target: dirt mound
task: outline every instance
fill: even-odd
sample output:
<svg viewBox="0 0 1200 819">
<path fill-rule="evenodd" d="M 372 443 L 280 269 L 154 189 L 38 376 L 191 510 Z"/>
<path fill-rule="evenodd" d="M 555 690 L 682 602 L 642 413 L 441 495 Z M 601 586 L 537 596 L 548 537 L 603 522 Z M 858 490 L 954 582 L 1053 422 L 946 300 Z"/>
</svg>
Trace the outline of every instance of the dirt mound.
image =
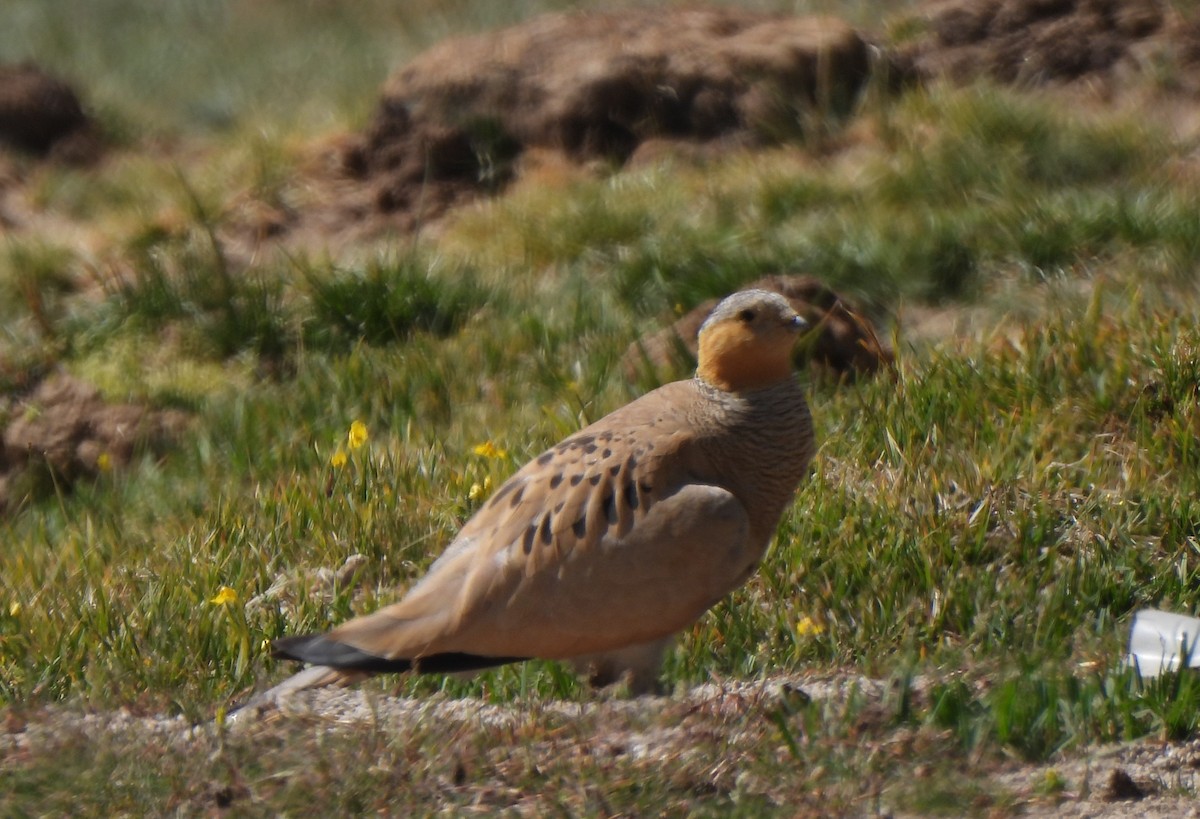
<svg viewBox="0 0 1200 819">
<path fill-rule="evenodd" d="M 68 84 L 49 74 L 33 63 L 0 64 L 0 144 L 42 156 L 50 155 L 70 162 L 85 162 L 95 158 L 100 148 L 93 123 L 85 113 L 78 96 Z"/>
<path fill-rule="evenodd" d="M 144 449 L 159 452 L 180 433 L 186 423 L 186 415 L 177 411 L 153 411 L 137 405 L 105 403 L 95 388 L 66 375 L 53 375 L 40 382 L 27 396 L 17 399 L 0 397 L 0 514 L 17 507 L 24 501 L 54 490 L 67 491 L 75 481 L 126 466 L 137 452 Z"/>
<path fill-rule="evenodd" d="M 558 148 L 577 160 L 601 159 L 623 163 L 644 140 L 665 138 L 695 142 L 719 139 L 750 144 L 801 137 L 823 118 L 850 109 L 871 69 L 869 46 L 850 26 L 833 18 L 774 15 L 735 9 L 629 9 L 619 13 L 551 14 L 496 32 L 444 41 L 421 55 L 389 79 L 369 130 L 343 152 L 343 166 L 351 176 L 370 181 L 374 199 L 364 206 L 410 222 L 436 215 L 464 198 L 506 184 L 515 160 L 528 146 Z"/>
<path fill-rule="evenodd" d="M 816 331 L 810 343 L 799 345 L 795 356 L 798 367 L 810 362 L 838 376 L 852 379 L 860 375 L 872 374 L 894 363 L 894 354 L 880 339 L 872 322 L 834 291 L 813 277 L 797 275 L 777 275 L 763 278 L 746 285 L 746 289 L 758 288 L 783 294 Z M 663 375 L 676 364 L 695 365 L 699 328 L 720 299 L 714 298 L 699 305 L 669 327 L 646 336 L 631 344 L 622 360 L 626 376 L 631 380 L 648 367 L 657 375 Z"/>
<path fill-rule="evenodd" d="M 928 5 L 920 15 L 925 33 L 902 50 L 903 62 L 910 63 L 920 77 L 946 76 L 962 82 L 984 75 L 999 82 L 1034 85 L 1106 74 L 1128 59 L 1141 63 L 1140 47 L 1149 40 L 1167 41 L 1178 47 L 1178 54 L 1186 61 L 1189 41 L 1200 43 L 1193 26 L 1174 19 L 1165 0 L 945 0 Z"/>
</svg>

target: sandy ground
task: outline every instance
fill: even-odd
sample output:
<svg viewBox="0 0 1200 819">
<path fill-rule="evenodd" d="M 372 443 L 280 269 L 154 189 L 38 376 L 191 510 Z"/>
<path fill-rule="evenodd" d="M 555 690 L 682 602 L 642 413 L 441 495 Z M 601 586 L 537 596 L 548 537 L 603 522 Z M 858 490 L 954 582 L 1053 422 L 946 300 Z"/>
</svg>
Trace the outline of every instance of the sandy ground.
<svg viewBox="0 0 1200 819">
<path fill-rule="evenodd" d="M 746 719 L 779 706 L 784 699 L 806 696 L 836 711 L 852 695 L 867 709 L 885 702 L 890 683 L 853 674 L 822 673 L 707 684 L 671 696 L 634 699 L 600 698 L 583 702 L 542 701 L 499 705 L 476 699 L 400 698 L 371 694 L 360 689 L 329 689 L 292 694 L 275 708 L 257 713 L 239 712 L 226 721 L 226 735 L 249 741 L 274 742 L 297 732 L 361 732 L 363 728 L 403 737 L 423 725 L 449 725 L 467 732 L 516 731 L 529 724 L 533 712 L 540 723 L 550 717 L 556 725 L 580 725 L 584 730 L 566 742 L 588 747 L 563 747 L 561 730 L 552 753 L 594 753 L 596 746 L 651 762 L 667 763 L 687 753 L 696 722 L 690 719 L 662 719 L 662 714 L 701 714 L 711 728 L 725 729 L 731 749 L 753 737 L 739 738 L 737 726 L 746 726 Z M 1200 817 L 1200 801 L 1196 799 L 1197 773 L 1200 769 L 1200 739 L 1177 744 L 1147 740 L 1069 753 L 1046 764 L 1030 765 L 1015 761 L 971 764 L 970 776 L 987 789 L 1007 794 L 1011 801 L 997 814 L 1045 817 Z M 76 742 L 116 741 L 135 747 L 157 747 L 180 753 L 212 752 L 223 739 L 215 723 L 191 724 L 181 717 L 136 716 L 125 710 L 85 713 L 64 709 L 50 709 L 4 726 L 0 733 L 0 763 L 60 742 L 68 734 Z M 925 683 L 918 679 L 913 686 L 918 692 Z M 886 810 L 887 790 L 880 801 L 887 816 Z M 1047 789 L 1047 781 L 1057 781 L 1057 787 Z"/>
</svg>

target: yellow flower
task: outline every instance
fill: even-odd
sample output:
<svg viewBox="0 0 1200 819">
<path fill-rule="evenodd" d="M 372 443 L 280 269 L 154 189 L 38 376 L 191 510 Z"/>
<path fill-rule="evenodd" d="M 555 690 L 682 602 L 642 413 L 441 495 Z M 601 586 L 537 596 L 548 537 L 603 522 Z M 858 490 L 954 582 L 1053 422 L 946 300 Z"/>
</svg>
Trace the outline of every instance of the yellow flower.
<svg viewBox="0 0 1200 819">
<path fill-rule="evenodd" d="M 347 462 L 347 456 L 344 450 L 339 447 L 331 457 L 330 460 L 330 464 L 334 469 L 339 469 L 345 466 Z"/>
<path fill-rule="evenodd" d="M 97 459 L 97 468 L 102 472 L 106 473 L 112 470 L 112 460 L 110 454 L 107 452 L 101 452 Z"/>
<path fill-rule="evenodd" d="M 1067 783 L 1062 774 L 1055 769 L 1051 768 L 1046 771 L 1038 785 L 1038 790 L 1047 795 L 1055 794 L 1065 790 Z"/>
<path fill-rule="evenodd" d="M 350 427 L 348 435 L 348 445 L 351 450 L 355 450 L 361 448 L 366 442 L 368 438 L 368 430 L 365 424 L 359 420 L 355 420 Z"/>
<path fill-rule="evenodd" d="M 239 597 L 236 591 L 228 586 L 222 585 L 218 590 L 217 594 L 212 598 L 210 598 L 208 602 L 214 605 L 226 605 L 238 602 Z"/>
<path fill-rule="evenodd" d="M 502 459 L 507 457 L 507 451 L 496 446 L 490 441 L 486 441 L 477 445 L 473 449 L 474 454 L 487 458 L 498 459 Z"/>
<path fill-rule="evenodd" d="M 490 476 L 484 478 L 482 483 L 477 482 L 472 484 L 468 492 L 469 499 L 473 502 L 479 501 L 491 491 L 492 483 Z"/>
<path fill-rule="evenodd" d="M 800 637 L 813 636 L 825 632 L 825 627 L 818 623 L 808 616 L 804 616 L 796 625 L 796 631 Z"/>
<path fill-rule="evenodd" d="M 13 601 L 10 605 L 8 610 L 10 616 L 14 618 L 19 617 L 22 611 L 22 607 L 21 603 L 17 601 Z"/>
</svg>

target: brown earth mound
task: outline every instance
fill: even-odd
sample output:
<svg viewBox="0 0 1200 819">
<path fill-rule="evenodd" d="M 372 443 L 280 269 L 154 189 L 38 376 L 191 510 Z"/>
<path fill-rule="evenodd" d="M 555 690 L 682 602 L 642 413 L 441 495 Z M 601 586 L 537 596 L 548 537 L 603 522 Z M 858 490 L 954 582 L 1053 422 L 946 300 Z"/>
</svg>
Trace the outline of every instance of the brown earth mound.
<svg viewBox="0 0 1200 819">
<path fill-rule="evenodd" d="M 95 158 L 100 148 L 93 123 L 85 113 L 78 96 L 68 84 L 49 74 L 33 63 L 0 64 L 0 143 L 39 156 L 51 156 L 72 162 L 85 162 Z"/>
<path fill-rule="evenodd" d="M 343 166 L 351 176 L 369 181 L 373 199 L 360 210 L 382 212 L 408 227 L 482 191 L 498 188 L 510 178 L 513 161 L 529 146 L 559 149 L 578 160 L 601 159 L 623 163 L 644 140 L 664 138 L 700 142 L 719 139 L 748 145 L 801 136 L 823 117 L 849 110 L 872 69 L 868 44 L 848 24 L 832 18 L 779 16 L 736 9 L 629 9 L 618 13 L 551 14 L 500 31 L 444 41 L 421 55 L 389 79 L 369 130 L 343 153 Z"/>
<path fill-rule="evenodd" d="M 106 403 L 95 388 L 66 375 L 54 375 L 43 380 L 26 396 L 17 400 L 0 397 L 0 514 L 48 491 L 68 491 L 75 481 L 126 466 L 139 450 L 159 452 L 180 433 L 186 423 L 186 415 L 177 411 L 153 411 L 137 405 Z"/>
<path fill-rule="evenodd" d="M 1167 48 L 1181 64 L 1194 63 L 1200 54 L 1197 25 L 1176 19 L 1165 0 L 945 0 L 931 4 L 919 15 L 926 33 L 902 50 L 903 62 L 910 63 L 918 75 L 927 78 L 945 76 L 963 82 L 983 75 L 1000 82 L 1034 85 L 1107 74 L 1123 62 L 1144 63 L 1143 46 L 1152 41 Z"/>
<path fill-rule="evenodd" d="M 788 298 L 794 309 L 808 321 L 813 329 L 810 340 L 797 346 L 796 361 L 798 367 L 810 362 L 840 377 L 852 379 L 860 375 L 872 374 L 894 363 L 894 353 L 880 339 L 872 322 L 834 291 L 813 277 L 798 275 L 778 275 L 763 278 L 746 285 L 746 289 L 758 288 L 779 293 Z M 648 368 L 658 377 L 663 377 L 678 365 L 695 366 L 700 326 L 721 299 L 714 298 L 699 305 L 669 327 L 643 337 L 629 346 L 623 358 L 623 370 L 631 381 Z"/>
</svg>

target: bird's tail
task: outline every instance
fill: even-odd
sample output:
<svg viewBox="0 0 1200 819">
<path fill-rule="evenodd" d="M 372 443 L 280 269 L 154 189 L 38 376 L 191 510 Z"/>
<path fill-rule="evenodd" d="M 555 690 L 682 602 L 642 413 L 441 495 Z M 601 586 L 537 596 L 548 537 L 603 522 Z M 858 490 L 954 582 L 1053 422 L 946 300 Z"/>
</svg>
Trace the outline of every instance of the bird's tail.
<svg viewBox="0 0 1200 819">
<path fill-rule="evenodd" d="M 276 708 L 282 699 L 300 691 L 331 686 L 348 686 L 370 675 L 363 672 L 340 669 L 319 665 L 306 668 L 269 689 L 254 695 L 249 700 L 230 711 L 227 718 L 238 720 L 257 717 L 267 710 Z"/>
<path fill-rule="evenodd" d="M 373 655 L 325 635 L 319 634 L 284 638 L 274 641 L 271 655 L 277 659 L 290 659 L 314 664 L 273 687 L 252 697 L 249 701 L 230 712 L 231 718 L 244 719 L 247 714 L 260 714 L 265 710 L 277 707 L 281 699 L 300 691 L 331 686 L 347 686 L 375 674 L 414 671 L 418 673 L 468 673 L 526 659 L 522 657 L 494 657 L 452 652 L 434 654 L 416 659 L 390 659 Z"/>
<path fill-rule="evenodd" d="M 272 656 L 276 659 L 291 659 L 345 672 L 361 672 L 366 675 L 384 673 L 400 673 L 411 671 L 418 673 L 452 673 L 476 671 L 510 663 L 525 661 L 529 657 L 489 656 L 458 652 L 439 652 L 411 658 L 390 658 L 373 654 L 328 635 L 318 634 L 277 639 L 272 645 Z"/>
</svg>

